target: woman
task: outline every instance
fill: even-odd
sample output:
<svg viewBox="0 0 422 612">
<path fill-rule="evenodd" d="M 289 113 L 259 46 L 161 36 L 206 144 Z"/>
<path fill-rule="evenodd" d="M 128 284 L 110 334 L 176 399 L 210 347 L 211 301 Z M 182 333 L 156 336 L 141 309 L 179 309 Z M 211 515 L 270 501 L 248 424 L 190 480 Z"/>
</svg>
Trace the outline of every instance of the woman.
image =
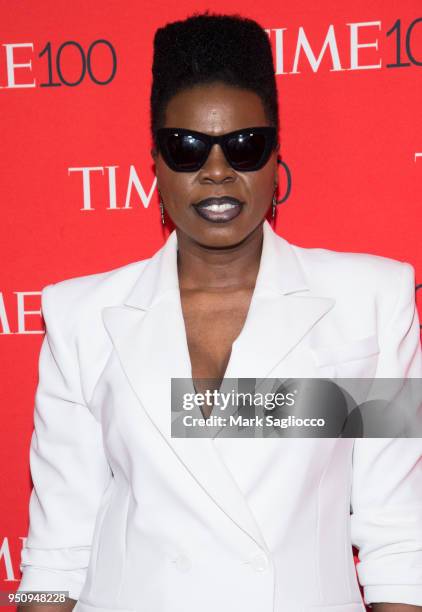
<svg viewBox="0 0 422 612">
<path fill-rule="evenodd" d="M 31 467 L 34 486 L 30 504 L 30 529 L 22 554 L 20 590 L 68 590 L 67 606 L 82 612 L 128 611 L 169 612 L 209 612 L 239 610 L 246 612 L 363 612 L 364 608 L 353 561 L 352 544 L 359 548 L 358 574 L 367 601 L 377 612 L 422 610 L 422 580 L 420 439 L 285 439 L 179 438 L 171 436 L 171 379 L 192 379 L 197 391 L 213 390 L 229 377 L 421 377 L 422 360 L 414 295 L 414 272 L 411 265 L 381 257 L 298 247 L 277 236 L 265 218 L 276 202 L 278 109 L 273 62 L 267 34 L 255 22 L 237 17 L 204 14 L 165 26 L 156 33 L 151 97 L 153 148 L 163 221 L 176 225 L 165 244 L 153 257 L 107 272 L 63 281 L 42 289 L 42 309 L 46 324 L 35 410 L 35 430 L 31 445 Z"/>
</svg>

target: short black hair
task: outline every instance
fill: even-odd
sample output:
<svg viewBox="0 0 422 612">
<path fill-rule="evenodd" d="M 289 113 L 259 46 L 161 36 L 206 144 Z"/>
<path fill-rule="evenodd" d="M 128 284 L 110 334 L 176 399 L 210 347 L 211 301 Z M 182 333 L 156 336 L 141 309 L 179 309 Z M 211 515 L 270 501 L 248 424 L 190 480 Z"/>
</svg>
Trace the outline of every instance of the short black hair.
<svg viewBox="0 0 422 612">
<path fill-rule="evenodd" d="M 270 124 L 278 129 L 279 123 L 277 91 L 271 46 L 267 32 L 255 21 L 236 14 L 229 15 L 206 13 L 196 13 L 184 20 L 169 23 L 157 30 L 154 39 L 154 51 L 152 71 L 153 78 L 150 101 L 151 107 L 151 130 L 155 146 L 157 143 L 156 130 L 163 125 L 166 106 L 172 97 L 180 91 L 199 85 L 219 82 L 255 92 L 261 99 Z"/>
</svg>

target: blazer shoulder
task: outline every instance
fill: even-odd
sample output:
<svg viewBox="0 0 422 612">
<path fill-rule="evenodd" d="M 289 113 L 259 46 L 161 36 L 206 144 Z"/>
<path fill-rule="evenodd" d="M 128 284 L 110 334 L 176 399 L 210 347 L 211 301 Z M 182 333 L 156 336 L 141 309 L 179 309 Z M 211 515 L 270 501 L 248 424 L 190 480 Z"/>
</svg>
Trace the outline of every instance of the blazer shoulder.
<svg viewBox="0 0 422 612">
<path fill-rule="evenodd" d="M 369 253 L 340 251 L 323 248 L 310 248 L 294 245 L 295 252 L 308 278 L 310 285 L 323 286 L 329 294 L 340 290 L 356 292 L 378 293 L 382 294 L 397 293 L 397 288 L 403 281 L 414 284 L 415 270 L 411 263 L 388 257 Z"/>
<path fill-rule="evenodd" d="M 131 289 L 137 278 L 151 258 L 132 262 L 106 271 L 64 279 L 46 286 L 42 290 L 42 310 L 53 308 L 56 320 L 62 321 L 68 327 L 72 327 L 82 319 L 89 319 L 94 312 L 99 312 L 103 307 L 117 305 L 121 303 Z"/>
</svg>

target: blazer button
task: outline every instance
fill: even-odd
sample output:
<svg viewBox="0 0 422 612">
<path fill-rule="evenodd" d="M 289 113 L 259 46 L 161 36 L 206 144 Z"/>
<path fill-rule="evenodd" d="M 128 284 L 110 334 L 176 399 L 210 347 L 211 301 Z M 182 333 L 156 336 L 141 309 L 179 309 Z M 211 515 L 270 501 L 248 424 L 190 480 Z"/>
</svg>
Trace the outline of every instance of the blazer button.
<svg viewBox="0 0 422 612">
<path fill-rule="evenodd" d="M 250 558 L 249 562 L 254 570 L 258 572 L 262 572 L 268 569 L 269 563 L 267 558 L 264 554 L 260 553 L 259 553 Z"/>
<path fill-rule="evenodd" d="M 182 572 L 186 572 L 190 570 L 192 566 L 192 564 L 189 558 L 183 555 L 179 555 L 175 560 L 175 564 L 178 570 Z"/>
</svg>

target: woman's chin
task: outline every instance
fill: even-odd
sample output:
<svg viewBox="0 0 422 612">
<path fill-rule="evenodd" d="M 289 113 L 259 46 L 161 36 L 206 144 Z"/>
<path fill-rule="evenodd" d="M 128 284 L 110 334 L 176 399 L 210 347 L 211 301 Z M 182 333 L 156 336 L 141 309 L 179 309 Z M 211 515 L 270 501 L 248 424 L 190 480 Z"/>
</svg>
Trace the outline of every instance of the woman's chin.
<svg viewBox="0 0 422 612">
<path fill-rule="evenodd" d="M 189 232 L 183 231 L 189 238 L 207 248 L 227 248 L 234 247 L 241 243 L 255 231 L 257 231 L 263 220 L 249 219 L 246 224 L 244 219 L 240 219 L 241 214 L 229 222 L 221 223 L 216 223 L 204 221 L 190 228 Z"/>
</svg>

